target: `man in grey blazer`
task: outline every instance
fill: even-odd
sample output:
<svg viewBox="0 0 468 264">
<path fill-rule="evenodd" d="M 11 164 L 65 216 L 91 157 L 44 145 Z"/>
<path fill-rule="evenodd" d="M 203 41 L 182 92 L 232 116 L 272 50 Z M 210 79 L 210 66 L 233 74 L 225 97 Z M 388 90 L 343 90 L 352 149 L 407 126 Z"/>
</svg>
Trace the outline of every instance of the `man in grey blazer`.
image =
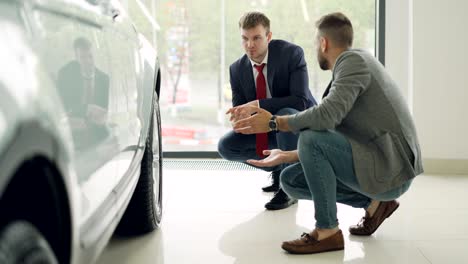
<svg viewBox="0 0 468 264">
<path fill-rule="evenodd" d="M 290 253 L 307 254 L 343 249 L 344 245 L 342 232 L 338 227 L 336 202 L 367 210 L 359 225 L 349 227 L 350 234 L 365 236 L 371 235 L 380 225 L 387 218 L 398 208 L 399 204 L 395 199 L 407 191 L 414 177 L 423 172 L 420 149 L 414 124 L 407 105 L 396 84 L 375 57 L 365 51 L 351 49 L 353 38 L 352 24 L 347 17 L 340 13 L 332 13 L 321 18 L 317 23 L 317 58 L 322 70 L 332 70 L 332 82 L 322 103 L 294 115 L 277 117 L 262 109 L 251 107 L 252 116 L 236 122 L 234 129 L 237 133 L 252 134 L 270 130 L 291 131 L 300 133 L 297 151 L 267 150 L 268 157 L 260 161 L 251 160 L 247 162 L 257 166 L 272 166 L 283 163 L 294 163 L 282 171 L 281 184 L 285 192 L 294 198 L 314 200 L 316 227 L 312 232 L 303 234 L 299 239 L 283 242 L 282 248 Z"/>
<path fill-rule="evenodd" d="M 276 115 L 290 115 L 306 109 L 317 104 L 309 91 L 307 67 L 302 48 L 291 43 L 281 40 L 271 40 L 270 21 L 262 12 L 247 12 L 240 18 L 239 25 L 242 41 L 242 45 L 246 54 L 234 62 L 230 67 L 230 81 L 232 92 L 232 102 L 233 106 L 228 112 L 231 116 L 231 121 L 234 122 L 250 114 L 245 111 L 247 106 L 252 105 L 265 109 Z M 245 135 L 230 131 L 221 138 L 218 144 L 218 152 L 226 160 L 244 162 L 249 159 L 260 159 L 264 157 L 263 151 L 267 149 L 276 148 L 284 150 L 293 150 L 297 148 L 298 135 L 288 132 L 278 132 L 274 131 L 253 135 Z M 272 173 L 272 185 L 262 188 L 267 192 L 276 191 L 274 197 L 264 207 L 269 210 L 277 210 L 287 208 L 298 201 L 291 198 L 279 188 L 279 177 L 284 165 L 261 168 Z"/>
</svg>

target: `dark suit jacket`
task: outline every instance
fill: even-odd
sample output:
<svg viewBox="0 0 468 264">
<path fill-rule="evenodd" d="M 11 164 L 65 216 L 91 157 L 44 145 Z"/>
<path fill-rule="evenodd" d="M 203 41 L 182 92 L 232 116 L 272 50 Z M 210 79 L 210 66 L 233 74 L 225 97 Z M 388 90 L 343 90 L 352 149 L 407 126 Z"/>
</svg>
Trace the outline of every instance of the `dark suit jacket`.
<svg viewBox="0 0 468 264">
<path fill-rule="evenodd" d="M 58 73 L 57 87 L 67 113 L 71 117 L 87 119 L 87 110 L 88 104 L 94 104 L 108 110 L 109 94 L 109 79 L 108 75 L 96 68 L 95 70 L 94 83 L 94 95 L 89 102 L 83 102 L 84 88 L 84 81 L 81 73 L 80 64 L 76 61 L 71 61 L 60 69 Z M 79 150 L 86 149 L 95 145 L 109 135 L 109 131 L 107 126 L 102 124 L 96 124 L 88 121 L 86 129 L 72 132 L 73 139 L 77 149 Z"/>
<path fill-rule="evenodd" d="M 281 40 L 272 40 L 269 44 L 267 71 L 267 80 L 272 98 L 260 100 L 260 107 L 274 114 L 279 110 L 283 108 L 293 108 L 301 111 L 317 104 L 311 93 L 308 86 L 308 77 L 307 68 L 302 48 L 291 43 Z M 232 92 L 232 100 L 233 106 L 236 106 L 247 103 L 256 99 L 256 93 L 254 77 L 251 63 L 246 54 L 230 66 L 230 80 Z"/>
<path fill-rule="evenodd" d="M 94 85 L 94 96 L 92 101 L 85 104 L 83 104 L 81 98 L 83 97 L 84 89 L 84 84 L 79 63 L 76 61 L 71 61 L 59 70 L 57 84 L 65 109 L 71 116 L 80 117 L 86 117 L 87 104 L 94 104 L 102 107 L 108 110 L 109 92 L 109 79 L 108 75 L 96 68 L 95 70 Z"/>
</svg>

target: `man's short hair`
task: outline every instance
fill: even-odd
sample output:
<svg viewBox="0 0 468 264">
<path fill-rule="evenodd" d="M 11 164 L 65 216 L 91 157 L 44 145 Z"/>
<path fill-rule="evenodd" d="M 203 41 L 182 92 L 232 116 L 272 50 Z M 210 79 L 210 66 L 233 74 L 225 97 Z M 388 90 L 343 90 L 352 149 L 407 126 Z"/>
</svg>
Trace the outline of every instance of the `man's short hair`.
<svg viewBox="0 0 468 264">
<path fill-rule="evenodd" d="M 266 15 L 260 12 L 252 11 L 254 12 L 248 12 L 246 13 L 240 18 L 239 23 L 239 28 L 244 29 L 250 29 L 254 28 L 259 25 L 262 25 L 266 30 L 267 35 L 270 31 L 270 21 Z"/>
<path fill-rule="evenodd" d="M 322 17 L 316 22 L 316 26 L 321 36 L 325 36 L 329 38 L 337 45 L 341 47 L 351 47 L 353 43 L 353 29 L 351 21 L 343 14 L 339 12 L 328 14 Z"/>
<path fill-rule="evenodd" d="M 79 37 L 75 39 L 73 43 L 74 50 L 81 49 L 87 50 L 91 50 L 92 45 L 90 41 L 87 39 L 83 37 Z"/>
</svg>

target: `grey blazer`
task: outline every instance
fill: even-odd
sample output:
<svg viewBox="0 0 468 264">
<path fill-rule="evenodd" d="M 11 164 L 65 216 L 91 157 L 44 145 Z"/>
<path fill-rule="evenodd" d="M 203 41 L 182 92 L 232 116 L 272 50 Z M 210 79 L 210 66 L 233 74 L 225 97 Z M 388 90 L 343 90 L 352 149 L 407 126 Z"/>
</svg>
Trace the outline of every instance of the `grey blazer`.
<svg viewBox="0 0 468 264">
<path fill-rule="evenodd" d="M 288 124 L 294 132 L 305 129 L 318 130 L 334 129 L 346 137 L 351 145 L 356 176 L 363 191 L 371 194 L 382 193 L 399 186 L 423 172 L 420 149 L 413 120 L 406 103 L 397 86 L 385 70 L 382 64 L 370 54 L 362 50 L 349 50 L 344 52 L 338 57 L 333 70 L 333 78 L 328 95 L 323 99 L 322 103 L 288 118 Z"/>
</svg>

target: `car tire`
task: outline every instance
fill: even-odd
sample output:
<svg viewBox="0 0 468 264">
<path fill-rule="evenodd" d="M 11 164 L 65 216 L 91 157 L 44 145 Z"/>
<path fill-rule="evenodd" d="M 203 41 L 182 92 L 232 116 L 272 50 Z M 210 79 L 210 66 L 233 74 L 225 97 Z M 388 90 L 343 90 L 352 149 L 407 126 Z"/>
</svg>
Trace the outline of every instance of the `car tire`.
<svg viewBox="0 0 468 264">
<path fill-rule="evenodd" d="M 152 116 L 144 153 L 141 163 L 141 173 L 135 191 L 123 216 L 116 230 L 116 234 L 122 236 L 133 236 L 148 233 L 159 227 L 162 216 L 162 161 L 161 138 L 160 114 L 158 105 L 155 101 L 153 104 Z"/>
<path fill-rule="evenodd" d="M 58 263 L 53 252 L 45 239 L 37 229 L 26 221 L 15 221 L 6 226 L 0 233 L 0 263 L 11 264 L 54 264 Z"/>
</svg>

